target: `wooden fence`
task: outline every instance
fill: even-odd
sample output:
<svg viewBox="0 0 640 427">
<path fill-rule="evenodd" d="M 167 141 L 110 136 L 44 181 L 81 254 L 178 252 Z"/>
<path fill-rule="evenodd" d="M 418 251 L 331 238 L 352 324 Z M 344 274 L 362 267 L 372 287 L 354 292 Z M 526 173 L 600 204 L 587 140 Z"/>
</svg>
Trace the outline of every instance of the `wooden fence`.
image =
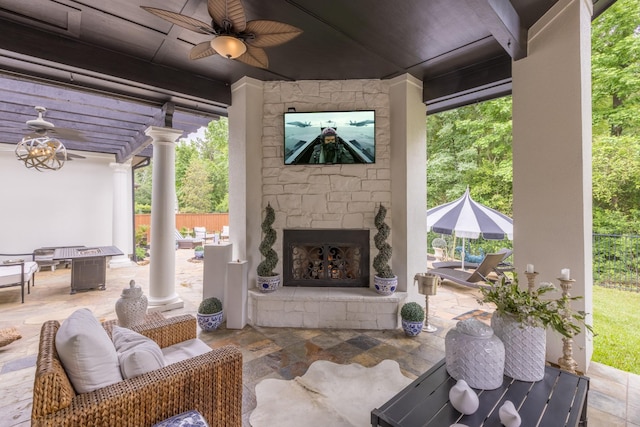
<svg viewBox="0 0 640 427">
<path fill-rule="evenodd" d="M 207 232 L 207 233 L 220 232 L 225 225 L 229 225 L 228 213 L 219 213 L 191 214 L 184 213 L 182 214 L 176 214 L 176 228 L 181 231 L 186 228 L 192 234 L 194 227 L 205 227 Z M 135 227 L 137 231 L 140 225 L 145 225 L 150 226 L 151 220 L 151 214 L 135 214 Z M 150 235 L 149 231 L 147 231 L 147 239 L 149 239 Z"/>
</svg>

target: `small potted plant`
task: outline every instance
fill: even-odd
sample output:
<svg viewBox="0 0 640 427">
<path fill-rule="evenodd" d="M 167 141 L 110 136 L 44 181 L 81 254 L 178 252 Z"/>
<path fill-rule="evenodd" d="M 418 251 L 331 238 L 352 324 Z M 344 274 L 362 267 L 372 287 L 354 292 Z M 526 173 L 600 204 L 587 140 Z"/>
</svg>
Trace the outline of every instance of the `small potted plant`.
<svg viewBox="0 0 640 427">
<path fill-rule="evenodd" d="M 199 245 L 194 248 L 194 253 L 195 259 L 203 259 L 204 257 L 204 247 L 201 245 Z"/>
<path fill-rule="evenodd" d="M 378 231 L 374 237 L 374 243 L 379 252 L 374 258 L 373 262 L 373 266 L 376 272 L 374 276 L 374 285 L 377 292 L 382 295 L 390 295 L 394 293 L 397 287 L 397 276 L 393 274 L 391 267 L 389 265 L 392 253 L 392 248 L 387 242 L 390 232 L 390 227 L 385 223 L 385 219 L 387 211 L 385 207 L 381 204 L 375 218 L 374 222 Z"/>
<path fill-rule="evenodd" d="M 272 247 L 276 240 L 277 235 L 272 226 L 275 220 L 275 210 L 268 204 L 266 208 L 266 212 L 264 220 L 261 225 L 263 234 L 263 239 L 259 248 L 261 253 L 264 258 L 257 267 L 257 287 L 263 292 L 271 292 L 276 290 L 280 283 L 280 276 L 274 270 L 278 262 L 278 257 L 277 253 Z"/>
<path fill-rule="evenodd" d="M 198 324 L 203 331 L 212 331 L 218 328 L 222 322 L 223 318 L 223 312 L 222 303 L 217 297 L 210 297 L 204 299 L 200 304 L 198 309 L 197 316 Z"/>
<path fill-rule="evenodd" d="M 417 336 L 422 330 L 425 317 L 425 312 L 421 305 L 416 302 L 408 302 L 403 305 L 401 309 L 402 327 L 407 336 Z"/>
</svg>

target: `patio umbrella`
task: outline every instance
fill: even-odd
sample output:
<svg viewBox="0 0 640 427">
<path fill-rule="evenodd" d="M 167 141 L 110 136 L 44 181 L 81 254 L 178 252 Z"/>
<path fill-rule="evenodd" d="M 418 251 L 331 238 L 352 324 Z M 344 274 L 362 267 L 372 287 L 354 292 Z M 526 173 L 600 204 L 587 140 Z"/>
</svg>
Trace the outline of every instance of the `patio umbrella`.
<svg viewBox="0 0 640 427">
<path fill-rule="evenodd" d="M 456 200 L 427 210 L 427 230 L 443 234 L 452 234 L 463 239 L 462 252 L 462 265 L 464 269 L 465 247 L 465 238 L 476 239 L 480 237 L 491 240 L 513 239 L 513 220 L 507 216 L 493 209 L 476 202 L 470 196 L 468 187 L 463 196 Z"/>
</svg>

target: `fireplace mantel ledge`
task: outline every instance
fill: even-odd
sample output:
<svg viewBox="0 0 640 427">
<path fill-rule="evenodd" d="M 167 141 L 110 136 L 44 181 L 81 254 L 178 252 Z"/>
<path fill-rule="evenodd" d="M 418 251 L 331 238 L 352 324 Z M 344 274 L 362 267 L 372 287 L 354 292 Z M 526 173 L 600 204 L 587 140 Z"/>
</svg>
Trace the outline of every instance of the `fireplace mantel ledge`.
<svg viewBox="0 0 640 427">
<path fill-rule="evenodd" d="M 263 293 L 256 289 L 249 289 L 248 308 L 250 323 L 257 326 L 278 327 L 322 328 L 379 329 L 386 330 L 399 328 L 398 307 L 407 299 L 407 292 L 397 292 L 388 296 L 379 295 L 372 288 L 300 287 L 288 287 L 284 286 L 272 293 Z"/>
</svg>

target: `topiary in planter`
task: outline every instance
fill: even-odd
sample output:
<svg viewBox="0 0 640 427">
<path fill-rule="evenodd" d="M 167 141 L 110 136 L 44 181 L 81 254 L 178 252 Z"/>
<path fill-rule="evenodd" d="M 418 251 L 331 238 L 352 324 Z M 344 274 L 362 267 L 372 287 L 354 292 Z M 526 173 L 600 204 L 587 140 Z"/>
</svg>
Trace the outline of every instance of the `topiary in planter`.
<svg viewBox="0 0 640 427">
<path fill-rule="evenodd" d="M 373 265 L 377 276 L 383 278 L 391 278 L 395 277 L 389 264 L 392 253 L 392 247 L 387 242 L 390 232 L 390 227 L 385 222 L 385 220 L 387 209 L 381 204 L 375 218 L 374 223 L 378 231 L 374 237 L 374 243 L 379 252 L 374 258 Z"/>
<path fill-rule="evenodd" d="M 402 327 L 407 336 L 417 336 L 423 330 L 423 322 L 425 317 L 425 313 L 422 307 L 416 302 L 410 302 L 403 305 L 401 309 Z"/>
<path fill-rule="evenodd" d="M 425 317 L 424 309 L 416 302 L 408 302 L 402 306 L 401 311 L 401 315 L 402 319 L 412 322 L 423 322 Z"/>
<path fill-rule="evenodd" d="M 218 328 L 221 324 L 223 320 L 223 314 L 222 303 L 217 297 L 209 297 L 202 301 L 199 306 L 197 316 L 198 325 L 205 331 L 212 331 Z"/>
<path fill-rule="evenodd" d="M 260 262 L 257 268 L 257 275 L 265 277 L 278 275 L 273 271 L 278 263 L 278 256 L 276 251 L 272 247 L 276 240 L 277 235 L 275 230 L 271 227 L 275 220 L 275 212 L 269 203 L 266 208 L 266 214 L 261 226 L 263 234 L 263 239 L 259 247 L 259 249 L 264 258 L 262 262 Z"/>
</svg>

